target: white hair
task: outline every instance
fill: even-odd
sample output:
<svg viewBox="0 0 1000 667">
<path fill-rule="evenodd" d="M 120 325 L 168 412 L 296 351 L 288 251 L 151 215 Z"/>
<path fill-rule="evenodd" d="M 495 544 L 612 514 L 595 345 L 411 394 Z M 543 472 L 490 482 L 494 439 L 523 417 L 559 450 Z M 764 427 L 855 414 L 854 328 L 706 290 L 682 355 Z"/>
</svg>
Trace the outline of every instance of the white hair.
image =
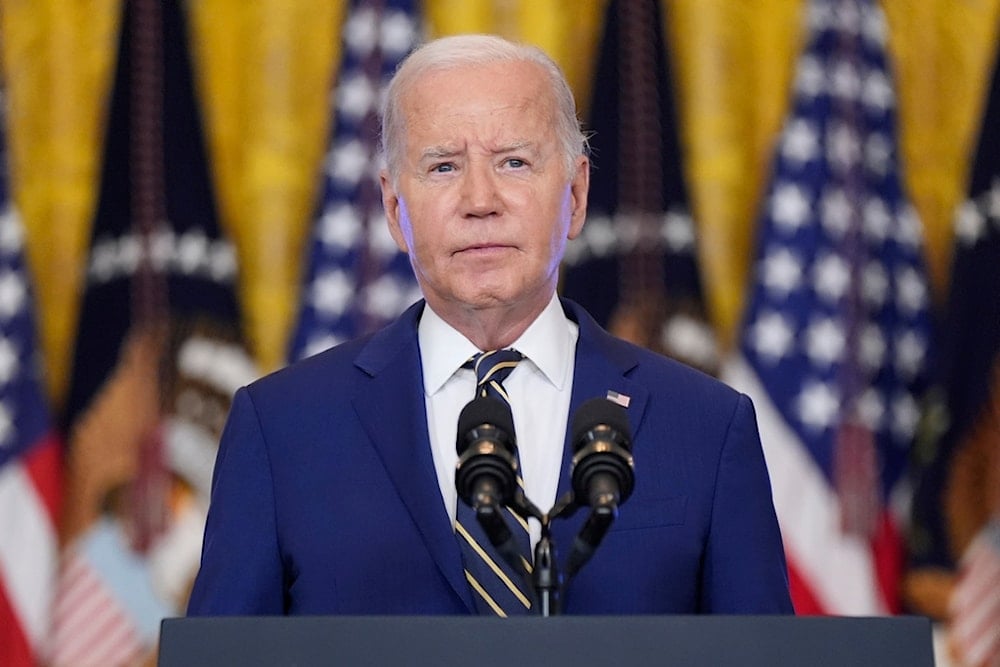
<svg viewBox="0 0 1000 667">
<path fill-rule="evenodd" d="M 483 65 L 501 62 L 528 62 L 538 64 L 549 82 L 555 105 L 555 132 L 560 145 L 567 177 L 573 173 L 573 163 L 578 156 L 586 153 L 587 143 L 576 114 L 575 100 L 571 89 L 558 65 L 543 51 L 535 46 L 515 43 L 494 35 L 469 34 L 445 37 L 428 42 L 417 48 L 402 62 L 388 85 L 382 117 L 381 142 L 384 163 L 393 182 L 398 178 L 405 128 L 405 120 L 401 100 L 405 92 L 421 75 L 434 70 L 443 70 L 470 65 Z"/>
</svg>

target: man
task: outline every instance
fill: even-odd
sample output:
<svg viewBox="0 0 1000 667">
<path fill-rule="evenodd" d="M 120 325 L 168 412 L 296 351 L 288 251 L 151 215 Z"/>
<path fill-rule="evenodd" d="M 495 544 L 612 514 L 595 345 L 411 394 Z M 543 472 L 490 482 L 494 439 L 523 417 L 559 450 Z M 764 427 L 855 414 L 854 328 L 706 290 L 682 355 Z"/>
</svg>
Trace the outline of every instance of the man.
<svg viewBox="0 0 1000 667">
<path fill-rule="evenodd" d="M 431 42 L 410 56 L 390 83 L 382 133 L 387 167 L 381 176 L 384 205 L 393 239 L 408 254 L 425 297 L 385 330 L 314 356 L 238 391 L 220 447 L 200 572 L 191 595 L 190 614 L 473 614 L 486 596 L 468 570 L 456 521 L 456 425 L 460 410 L 475 395 L 476 377 L 464 364 L 481 351 L 514 348 L 525 356 L 502 382 L 511 405 L 527 497 L 546 510 L 569 488 L 568 419 L 585 400 L 611 393 L 626 405 L 634 435 L 635 489 L 594 556 L 569 585 L 564 613 L 790 613 L 783 551 L 750 399 L 697 372 L 608 335 L 579 306 L 556 297 L 558 269 L 567 241 L 580 234 L 586 211 L 589 168 L 570 90 L 557 66 L 538 50 L 486 36 L 459 36 Z M 555 545 L 568 551 L 586 516 L 585 511 L 551 526 Z"/>
</svg>

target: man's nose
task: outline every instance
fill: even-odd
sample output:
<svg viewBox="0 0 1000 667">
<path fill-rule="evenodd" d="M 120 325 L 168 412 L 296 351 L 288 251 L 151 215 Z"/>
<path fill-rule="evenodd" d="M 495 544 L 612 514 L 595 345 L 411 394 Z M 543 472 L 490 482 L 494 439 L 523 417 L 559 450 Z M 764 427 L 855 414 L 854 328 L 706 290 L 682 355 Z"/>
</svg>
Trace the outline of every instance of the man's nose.
<svg viewBox="0 0 1000 667">
<path fill-rule="evenodd" d="M 462 196 L 465 215 L 473 217 L 483 217 L 496 214 L 499 210 L 499 194 L 492 166 L 487 164 L 471 164 L 467 167 L 462 184 Z"/>
</svg>

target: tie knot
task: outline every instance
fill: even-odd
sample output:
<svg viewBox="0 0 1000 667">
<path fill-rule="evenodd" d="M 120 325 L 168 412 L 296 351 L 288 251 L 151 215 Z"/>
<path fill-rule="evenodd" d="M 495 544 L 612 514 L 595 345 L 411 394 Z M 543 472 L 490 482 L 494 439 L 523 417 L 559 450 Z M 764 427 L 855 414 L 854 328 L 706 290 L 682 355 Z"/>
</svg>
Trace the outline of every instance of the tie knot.
<svg viewBox="0 0 1000 667">
<path fill-rule="evenodd" d="M 477 353 L 464 365 L 475 370 L 477 381 L 476 395 L 498 397 L 507 402 L 506 393 L 503 389 L 502 382 L 506 379 L 523 356 L 520 352 L 512 349 L 504 349 Z"/>
</svg>

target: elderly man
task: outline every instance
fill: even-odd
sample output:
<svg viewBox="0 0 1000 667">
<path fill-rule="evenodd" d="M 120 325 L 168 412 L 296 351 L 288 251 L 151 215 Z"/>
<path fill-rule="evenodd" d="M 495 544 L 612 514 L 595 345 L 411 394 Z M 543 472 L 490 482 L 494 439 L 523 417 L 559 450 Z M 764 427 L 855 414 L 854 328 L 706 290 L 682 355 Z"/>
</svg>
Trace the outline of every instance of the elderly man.
<svg viewBox="0 0 1000 667">
<path fill-rule="evenodd" d="M 498 390 L 512 411 L 525 495 L 545 510 L 569 489 L 572 449 L 568 420 L 587 399 L 611 397 L 626 407 L 634 438 L 635 489 L 586 567 L 580 570 L 565 593 L 564 613 L 791 613 L 782 546 L 750 399 L 691 369 L 612 337 L 577 305 L 556 296 L 559 265 L 568 241 L 580 233 L 586 214 L 589 167 L 570 89 L 556 65 L 540 50 L 487 36 L 457 36 L 430 42 L 409 56 L 390 84 L 382 129 L 387 169 L 381 175 L 383 201 L 392 237 L 409 256 L 424 298 L 384 330 L 326 351 L 238 390 L 219 451 L 201 566 L 190 601 L 190 614 L 509 614 L 530 612 L 534 599 L 463 514 L 468 510 L 455 491 L 456 426 L 461 410 L 479 391 Z M 587 516 L 580 512 L 551 524 L 551 538 L 567 552 Z M 526 526 L 533 544 L 540 540 L 541 525 L 511 516 L 515 532 Z"/>
</svg>

